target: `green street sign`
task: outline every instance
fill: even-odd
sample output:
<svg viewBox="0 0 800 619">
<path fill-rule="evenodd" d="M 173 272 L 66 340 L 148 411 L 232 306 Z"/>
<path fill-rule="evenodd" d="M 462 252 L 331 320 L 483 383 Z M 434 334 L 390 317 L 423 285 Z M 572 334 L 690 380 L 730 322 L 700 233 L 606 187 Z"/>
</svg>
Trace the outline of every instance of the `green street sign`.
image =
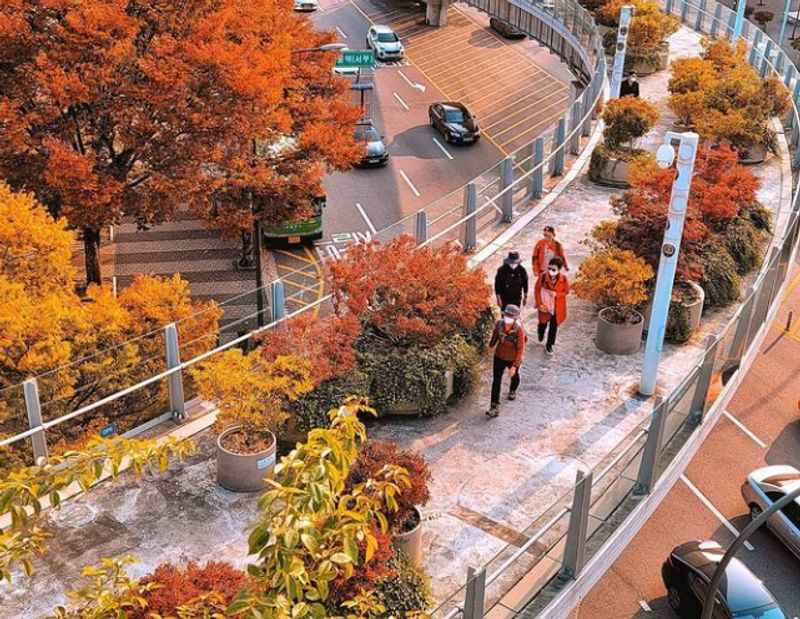
<svg viewBox="0 0 800 619">
<path fill-rule="evenodd" d="M 373 50 L 343 50 L 336 63 L 336 67 L 345 68 L 375 68 L 375 58 Z"/>
</svg>

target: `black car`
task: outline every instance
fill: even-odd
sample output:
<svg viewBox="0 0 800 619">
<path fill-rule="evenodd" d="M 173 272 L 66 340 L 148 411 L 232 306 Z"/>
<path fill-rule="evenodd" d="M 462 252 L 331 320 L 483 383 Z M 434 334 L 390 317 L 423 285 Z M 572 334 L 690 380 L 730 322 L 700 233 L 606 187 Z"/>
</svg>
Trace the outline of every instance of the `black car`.
<svg viewBox="0 0 800 619">
<path fill-rule="evenodd" d="M 361 122 L 356 125 L 354 136 L 356 143 L 363 145 L 362 157 L 359 165 L 363 167 L 376 166 L 382 166 L 388 164 L 389 153 L 383 139 L 371 122 Z"/>
<path fill-rule="evenodd" d="M 522 39 L 526 37 L 526 34 L 505 20 L 495 17 L 490 17 L 490 27 L 506 39 Z"/>
<path fill-rule="evenodd" d="M 443 135 L 447 142 L 470 143 L 477 141 L 480 136 L 480 131 L 475 119 L 463 104 L 454 102 L 433 103 L 429 108 L 429 117 L 431 126 Z"/>
<path fill-rule="evenodd" d="M 667 590 L 669 604 L 678 615 L 685 619 L 699 617 L 707 591 L 715 570 L 724 555 L 724 549 L 714 541 L 691 541 L 675 547 L 662 567 L 662 579 Z M 718 590 L 713 618 L 758 619 L 787 619 L 772 595 L 763 584 L 743 563 L 734 557 L 727 568 Z"/>
</svg>

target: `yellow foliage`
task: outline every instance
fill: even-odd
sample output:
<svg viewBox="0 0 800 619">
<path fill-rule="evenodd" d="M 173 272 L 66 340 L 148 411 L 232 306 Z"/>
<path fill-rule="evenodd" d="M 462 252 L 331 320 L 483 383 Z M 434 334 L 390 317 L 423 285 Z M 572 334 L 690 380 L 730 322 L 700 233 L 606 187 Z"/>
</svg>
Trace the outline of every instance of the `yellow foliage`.
<svg viewBox="0 0 800 619">
<path fill-rule="evenodd" d="M 644 301 L 647 297 L 647 282 L 653 278 L 653 270 L 644 260 L 636 256 L 632 251 L 608 248 L 596 252 L 581 263 L 574 285 L 574 289 L 578 297 L 591 302 L 599 307 L 634 306 Z"/>
</svg>

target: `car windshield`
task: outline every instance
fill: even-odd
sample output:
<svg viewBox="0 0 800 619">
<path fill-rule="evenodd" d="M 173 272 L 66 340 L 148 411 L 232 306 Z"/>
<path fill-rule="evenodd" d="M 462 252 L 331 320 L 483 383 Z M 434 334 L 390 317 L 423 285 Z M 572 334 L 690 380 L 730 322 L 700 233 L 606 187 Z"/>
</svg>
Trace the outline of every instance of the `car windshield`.
<svg viewBox="0 0 800 619">
<path fill-rule="evenodd" d="M 733 614 L 733 617 L 740 619 L 786 619 L 786 617 L 782 611 L 773 605 L 768 606 L 770 607 L 764 607 L 756 609 L 751 609 Z"/>
<path fill-rule="evenodd" d="M 464 115 L 462 111 L 456 108 L 445 108 L 445 118 L 446 122 L 453 123 L 460 123 L 464 122 Z"/>
<path fill-rule="evenodd" d="M 377 35 L 378 42 L 388 43 L 392 42 L 396 42 L 399 40 L 397 36 L 394 32 L 379 32 Z"/>
<path fill-rule="evenodd" d="M 766 618 L 782 617 L 782 615 L 767 614 L 774 608 L 774 601 L 762 583 L 739 561 L 735 559 L 727 566 L 725 574 L 720 585 L 720 591 L 726 600 L 729 607 L 734 616 Z M 762 614 L 754 614 L 756 609 Z"/>
<path fill-rule="evenodd" d="M 356 141 L 373 142 L 380 140 L 379 134 L 373 126 L 369 125 L 363 126 L 357 126 L 355 132 L 355 137 Z"/>
</svg>

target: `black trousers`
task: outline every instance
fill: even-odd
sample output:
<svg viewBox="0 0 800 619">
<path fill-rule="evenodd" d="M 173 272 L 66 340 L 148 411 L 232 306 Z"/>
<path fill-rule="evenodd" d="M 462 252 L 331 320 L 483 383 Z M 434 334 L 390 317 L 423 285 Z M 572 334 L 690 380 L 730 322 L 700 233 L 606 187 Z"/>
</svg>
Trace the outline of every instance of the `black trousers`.
<svg viewBox="0 0 800 619">
<path fill-rule="evenodd" d="M 491 401 L 492 405 L 498 405 L 500 400 L 500 393 L 503 374 L 507 369 L 513 365 L 513 362 L 503 360 L 494 355 L 493 372 L 493 380 L 491 390 Z M 510 387 L 511 391 L 516 391 L 520 383 L 519 368 L 511 379 Z"/>
<path fill-rule="evenodd" d="M 555 343 L 558 330 L 558 324 L 555 315 L 551 315 L 550 320 L 544 323 L 540 322 L 538 324 L 538 337 L 539 341 L 542 341 L 549 326 L 549 330 L 547 333 L 547 346 L 552 347 Z"/>
</svg>

